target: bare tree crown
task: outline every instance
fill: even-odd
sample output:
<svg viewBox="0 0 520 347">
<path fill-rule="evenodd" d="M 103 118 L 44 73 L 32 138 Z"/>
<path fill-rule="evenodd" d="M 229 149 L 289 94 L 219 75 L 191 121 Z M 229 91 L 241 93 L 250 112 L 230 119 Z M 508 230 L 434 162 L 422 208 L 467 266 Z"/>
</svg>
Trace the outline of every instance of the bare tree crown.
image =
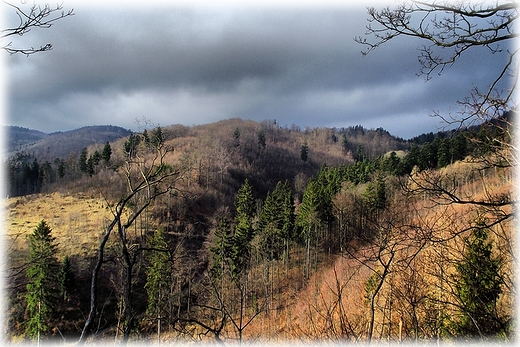
<svg viewBox="0 0 520 347">
<path fill-rule="evenodd" d="M 20 6 L 4 1 L 2 2 L 13 9 L 14 9 L 18 18 L 18 24 L 15 26 L 3 29 L 0 34 L 0 40 L 3 40 L 12 36 L 23 36 L 35 28 L 49 28 L 57 21 L 63 18 L 74 15 L 74 10 L 64 11 L 62 4 L 57 4 L 53 6 L 46 4 L 42 6 L 34 4 L 28 9 L 24 9 Z M 35 53 L 47 51 L 52 49 L 52 44 L 48 43 L 38 47 L 21 48 L 13 47 L 12 40 L 6 43 L 2 42 L 1 48 L 11 54 L 21 53 L 28 56 Z M 26 4 L 26 0 L 21 0 L 22 5 Z"/>
</svg>

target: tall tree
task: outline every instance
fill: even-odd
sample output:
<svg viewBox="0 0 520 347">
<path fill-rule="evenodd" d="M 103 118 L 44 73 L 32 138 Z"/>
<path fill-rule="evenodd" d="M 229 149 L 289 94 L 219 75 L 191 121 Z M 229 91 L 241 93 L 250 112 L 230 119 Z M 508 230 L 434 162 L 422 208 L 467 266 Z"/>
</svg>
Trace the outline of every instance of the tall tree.
<svg viewBox="0 0 520 347">
<path fill-rule="evenodd" d="M 260 238 L 259 242 L 261 254 L 268 260 L 277 259 L 282 255 L 284 250 L 288 256 L 288 247 L 290 239 L 293 235 L 294 221 L 294 208 L 292 200 L 292 193 L 287 181 L 283 182 L 278 182 L 274 190 L 268 193 L 259 216 L 255 232 L 256 236 Z"/>
<path fill-rule="evenodd" d="M 89 171 L 88 157 L 88 153 L 87 148 L 83 148 L 79 158 L 78 161 L 79 168 L 81 172 L 88 173 Z"/>
<path fill-rule="evenodd" d="M 59 270 L 57 274 L 57 280 L 59 291 L 64 301 L 70 293 L 73 287 L 75 279 L 74 273 L 68 256 L 65 256 L 62 262 Z"/>
<path fill-rule="evenodd" d="M 110 161 L 112 153 L 112 150 L 109 142 L 107 141 L 104 146 L 103 150 L 102 151 L 101 157 L 105 163 L 106 165 Z"/>
<path fill-rule="evenodd" d="M 123 145 L 123 150 L 125 155 L 124 164 L 119 167 L 118 171 L 121 175 L 121 179 L 126 182 L 127 190 L 123 192 L 117 203 L 108 202 L 111 207 L 112 218 L 105 229 L 97 250 L 97 258 L 92 272 L 90 304 L 90 309 L 78 343 L 83 344 L 90 333 L 96 317 L 98 305 L 98 284 L 101 267 L 105 264 L 105 247 L 113 231 L 116 230 L 119 249 L 118 257 L 123 275 L 122 284 L 122 305 L 124 309 L 124 321 L 122 342 L 126 343 L 134 326 L 135 318 L 132 299 L 133 287 L 134 266 L 140 258 L 143 248 L 137 240 L 133 240 L 127 231 L 144 211 L 159 197 L 175 189 L 175 183 L 181 174 L 181 169 L 176 169 L 165 162 L 165 158 L 173 149 L 163 143 L 155 143 L 160 146 L 149 148 L 142 139 L 142 134 L 131 134 L 128 139 Z M 133 247 L 134 243 L 138 247 Z"/>
<path fill-rule="evenodd" d="M 28 338 L 40 340 L 41 336 L 46 335 L 50 330 L 50 321 L 55 310 L 55 299 L 54 294 L 57 290 L 56 285 L 56 272 L 57 268 L 55 239 L 51 235 L 51 228 L 43 219 L 33 231 L 29 238 L 30 243 L 29 248 L 29 266 L 26 273 L 28 279 L 26 299 L 27 300 L 26 317 L 27 326 L 25 331 Z"/>
<path fill-rule="evenodd" d="M 263 129 L 259 131 L 257 135 L 258 148 L 263 150 L 264 149 L 266 148 L 266 133 Z"/>
<path fill-rule="evenodd" d="M 305 142 L 301 147 L 301 151 L 300 156 L 302 161 L 307 162 L 309 149 L 307 142 Z"/>
<path fill-rule="evenodd" d="M 172 268 L 170 260 L 170 254 L 165 237 L 163 228 L 159 227 L 155 231 L 148 244 L 149 251 L 148 258 L 149 265 L 146 270 L 146 282 L 145 287 L 147 294 L 148 301 L 147 310 L 147 314 L 154 320 L 156 320 L 157 328 L 157 341 L 160 342 L 161 336 L 162 319 L 167 315 L 164 312 L 164 308 L 168 300 L 168 297 L 172 283 Z"/>
<path fill-rule="evenodd" d="M 235 231 L 233 236 L 232 257 L 232 275 L 238 277 L 241 273 L 248 265 L 250 253 L 250 243 L 254 236 L 253 223 L 253 219 L 255 211 L 255 203 L 251 185 L 250 184 L 247 178 L 239 190 L 235 199 L 235 216 L 234 220 L 235 224 Z"/>
<path fill-rule="evenodd" d="M 463 258 L 456 265 L 455 291 L 461 305 L 461 315 L 456 327 L 457 332 L 463 336 L 485 338 L 494 337 L 503 332 L 503 324 L 497 313 L 497 303 L 503 283 L 500 273 L 501 259 L 493 253 L 493 243 L 488 240 L 489 230 L 483 222 L 478 222 L 476 227 L 472 230 L 471 234 L 465 241 L 466 251 Z"/>
</svg>

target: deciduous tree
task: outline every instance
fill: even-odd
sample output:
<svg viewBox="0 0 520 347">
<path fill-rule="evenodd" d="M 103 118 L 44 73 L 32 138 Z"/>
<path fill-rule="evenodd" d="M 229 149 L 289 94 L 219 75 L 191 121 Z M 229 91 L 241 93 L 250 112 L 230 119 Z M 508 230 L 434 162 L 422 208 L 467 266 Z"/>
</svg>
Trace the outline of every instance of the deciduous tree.
<svg viewBox="0 0 520 347">
<path fill-rule="evenodd" d="M 26 9 L 13 3 L 4 1 L 4 4 L 15 11 L 18 20 L 17 24 L 2 30 L 0 34 L 0 39 L 2 40 L 13 37 L 25 35 L 34 29 L 43 29 L 50 28 L 57 20 L 74 15 L 74 10 L 64 11 L 61 3 L 54 6 L 47 4 L 42 6 L 34 4 L 30 7 Z M 21 53 L 27 56 L 39 52 L 47 51 L 52 49 L 52 44 L 48 43 L 38 47 L 14 47 L 11 41 L 2 43 L 2 48 L 7 52 L 11 54 Z M 25 5 L 26 1 L 21 1 L 22 5 Z"/>
</svg>

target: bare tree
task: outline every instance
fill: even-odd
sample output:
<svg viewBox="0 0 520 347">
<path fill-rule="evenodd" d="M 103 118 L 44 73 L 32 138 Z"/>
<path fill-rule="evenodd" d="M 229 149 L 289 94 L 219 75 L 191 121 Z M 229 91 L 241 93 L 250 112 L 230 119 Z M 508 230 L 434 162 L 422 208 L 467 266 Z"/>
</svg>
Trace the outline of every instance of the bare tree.
<svg viewBox="0 0 520 347">
<path fill-rule="evenodd" d="M 165 194 L 174 189 L 175 182 L 181 177 L 182 169 L 174 168 L 165 162 L 167 154 L 174 150 L 165 144 L 160 127 L 152 131 L 152 137 L 142 134 L 132 134 L 124 144 L 123 152 L 125 157 L 124 162 L 119 169 L 127 185 L 127 190 L 115 205 L 111 207 L 112 219 L 106 228 L 97 250 L 97 259 L 92 273 L 91 290 L 91 308 L 78 343 L 84 343 L 94 322 L 98 306 L 97 300 L 99 271 L 104 263 L 105 247 L 112 231 L 116 230 L 120 254 L 117 256 L 121 260 L 123 275 L 123 301 L 124 313 L 123 342 L 127 341 L 133 324 L 134 316 L 132 309 L 132 282 L 133 270 L 137 257 L 143 249 L 141 245 L 132 243 L 127 231 L 140 215 L 160 196 Z"/>
<path fill-rule="evenodd" d="M 363 36 L 354 39 L 368 48 L 362 54 L 367 54 L 383 44 L 401 36 L 420 39 L 424 43 L 419 49 L 420 74 L 428 80 L 436 73 L 440 74 L 448 67 L 452 66 L 466 51 L 484 47 L 492 54 L 507 56 L 501 69 L 484 91 L 475 86 L 466 99 L 457 101 L 461 107 L 460 116 L 445 116 L 438 113 L 433 114 L 450 124 L 458 124 L 460 128 L 500 119 L 502 122 L 492 124 L 511 137 L 512 119 L 503 119 L 503 116 L 516 107 L 513 95 L 516 87 L 518 66 L 518 48 L 512 45 L 513 40 L 518 37 L 514 24 L 518 17 L 518 7 L 516 1 L 474 2 L 454 2 L 442 0 L 418 1 L 413 0 L 402 3 L 395 8 L 387 7 L 381 10 L 373 8 L 368 9 L 369 16 L 366 35 L 373 38 L 373 42 Z M 499 148 L 503 148 L 505 143 L 510 150 L 509 160 L 513 160 L 513 144 L 502 139 L 494 139 L 495 132 L 490 134 L 487 142 Z"/>
<path fill-rule="evenodd" d="M 356 41 L 369 48 L 362 53 L 366 54 L 397 37 L 419 38 L 424 44 L 419 49 L 420 74 L 425 75 L 428 81 L 435 73 L 440 74 L 447 68 L 451 66 L 469 50 L 485 48 L 492 54 L 506 56 L 504 64 L 485 90 L 475 87 L 467 98 L 458 101 L 460 111 L 458 116 L 434 114 L 444 120 L 447 125 L 456 125 L 461 129 L 474 125 L 479 125 L 479 133 L 467 136 L 476 149 L 471 158 L 465 160 L 474 163 L 472 176 L 478 176 L 483 184 L 484 196 L 478 198 L 472 194 L 463 194 L 454 174 L 441 171 L 423 173 L 420 180 L 411 175 L 410 180 L 414 181 L 414 193 L 427 194 L 440 204 L 472 205 L 476 208 L 483 209 L 495 216 L 489 222 L 497 224 L 514 218 L 514 207 L 517 203 L 515 195 L 511 192 L 495 192 L 486 185 L 486 175 L 492 170 L 502 170 L 508 175 L 517 165 L 516 147 L 512 137 L 516 127 L 513 117 L 517 107 L 513 96 L 516 86 L 518 66 L 518 48 L 512 45 L 512 40 L 518 37 L 514 24 L 518 17 L 517 4 L 513 1 L 477 2 L 421 1 L 412 1 L 402 3 L 394 8 L 387 7 L 381 10 L 368 8 L 369 20 L 366 34 L 374 41 L 359 36 Z"/>
<path fill-rule="evenodd" d="M 22 36 L 36 28 L 43 29 L 50 28 L 57 20 L 74 15 L 74 11 L 73 9 L 66 11 L 63 10 L 63 6 L 59 4 L 52 6 L 48 3 L 42 6 L 34 4 L 30 8 L 26 9 L 9 2 L 3 1 L 4 4 L 14 9 L 18 18 L 17 25 L 2 30 L 0 36 L 0 41 L 13 36 Z M 13 46 L 11 41 L 2 44 L 2 48 L 7 52 L 11 54 L 21 53 L 28 56 L 35 53 L 47 51 L 52 49 L 52 43 L 47 43 L 39 47 L 19 48 Z M 26 4 L 27 0 L 21 0 L 22 5 Z"/>
</svg>

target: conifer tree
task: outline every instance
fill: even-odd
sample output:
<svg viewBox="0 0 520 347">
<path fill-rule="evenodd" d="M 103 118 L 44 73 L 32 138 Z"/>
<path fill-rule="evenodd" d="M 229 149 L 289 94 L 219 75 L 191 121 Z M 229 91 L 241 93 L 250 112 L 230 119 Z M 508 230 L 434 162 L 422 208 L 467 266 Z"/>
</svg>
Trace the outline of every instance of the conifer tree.
<svg viewBox="0 0 520 347">
<path fill-rule="evenodd" d="M 218 220 L 218 225 L 215 231 L 215 238 L 213 247 L 209 250 L 212 252 L 213 262 L 211 272 L 212 279 L 216 280 L 220 279 L 223 275 L 230 256 L 231 246 L 231 231 L 229 222 L 227 216 L 223 216 Z"/>
<path fill-rule="evenodd" d="M 258 141 L 258 148 L 262 150 L 266 148 L 266 133 L 263 129 L 259 131 L 257 135 Z"/>
<path fill-rule="evenodd" d="M 493 336 L 499 333 L 502 325 L 497 314 L 496 305 L 501 292 L 503 282 L 499 273 L 501 262 L 500 258 L 493 255 L 493 243 L 488 240 L 489 229 L 485 227 L 483 222 L 478 222 L 471 234 L 465 241 L 466 251 L 463 259 L 456 264 L 457 277 L 455 287 L 456 293 L 461 305 L 461 316 L 456 327 L 457 333 L 463 336 L 484 338 Z"/>
<path fill-rule="evenodd" d="M 74 283 L 74 275 L 69 258 L 66 255 L 63 260 L 59 271 L 57 275 L 57 280 L 59 288 L 59 292 L 65 301 L 67 297 L 70 292 Z"/>
<path fill-rule="evenodd" d="M 274 190 L 268 193 L 264 203 L 258 220 L 256 233 L 260 238 L 260 248 L 262 255 L 269 259 L 277 259 L 287 249 L 289 240 L 293 236 L 294 220 L 294 209 L 292 201 L 292 193 L 287 181 L 284 183 L 278 182 Z"/>
<path fill-rule="evenodd" d="M 27 323 L 25 331 L 27 337 L 33 339 L 39 340 L 50 331 L 50 321 L 54 312 L 54 294 L 56 291 L 56 271 L 57 267 L 55 255 L 56 255 L 56 247 L 54 243 L 54 239 L 51 235 L 51 229 L 43 219 L 37 226 L 29 238 L 30 243 L 29 248 L 29 266 L 26 273 L 28 279 L 26 299 L 27 303 L 26 312 L 26 319 Z"/>
<path fill-rule="evenodd" d="M 88 173 L 88 155 L 87 148 L 83 148 L 79 158 L 79 168 L 81 172 Z"/>
<path fill-rule="evenodd" d="M 146 280 L 145 287 L 147 294 L 148 301 L 147 310 L 147 314 L 157 321 L 157 335 L 158 341 L 160 341 L 161 331 L 161 320 L 164 316 L 163 309 L 167 301 L 172 281 L 172 275 L 170 263 L 170 254 L 168 250 L 168 245 L 166 241 L 163 228 L 159 227 L 154 233 L 149 242 L 149 247 L 151 250 L 148 256 L 149 265 L 146 270 Z"/>
<path fill-rule="evenodd" d="M 247 265 L 249 256 L 250 243 L 253 237 L 253 220 L 255 209 L 255 204 L 251 186 L 247 178 L 244 183 L 238 191 L 235 201 L 235 206 L 236 210 L 235 215 L 235 232 L 233 236 L 231 255 L 232 257 L 231 262 L 232 260 L 231 268 L 233 276 L 237 276 L 244 270 Z"/>
<path fill-rule="evenodd" d="M 301 147 L 301 160 L 307 163 L 308 157 L 309 148 L 307 142 L 305 142 Z"/>
<path fill-rule="evenodd" d="M 107 141 L 105 144 L 105 145 L 102 152 L 101 157 L 105 163 L 106 164 L 109 162 L 112 154 L 112 150 L 109 142 Z"/>
</svg>

